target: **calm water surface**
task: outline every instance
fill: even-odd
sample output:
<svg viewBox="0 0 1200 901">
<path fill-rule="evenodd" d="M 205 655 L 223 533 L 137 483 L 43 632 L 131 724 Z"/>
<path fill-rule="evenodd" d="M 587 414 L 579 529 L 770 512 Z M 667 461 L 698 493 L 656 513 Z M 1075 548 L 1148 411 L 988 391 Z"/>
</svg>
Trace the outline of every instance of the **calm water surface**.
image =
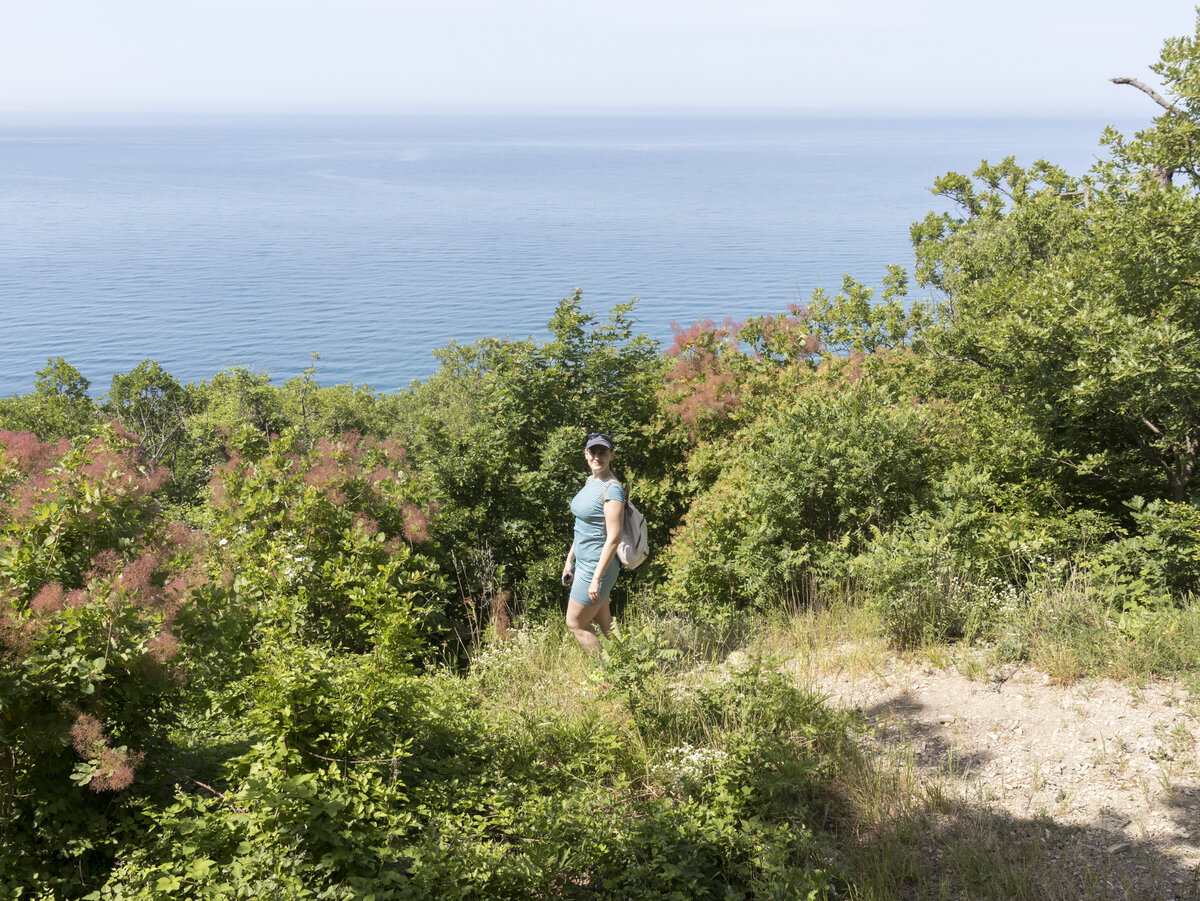
<svg viewBox="0 0 1200 901">
<path fill-rule="evenodd" d="M 541 335 L 557 301 L 580 285 L 586 307 L 603 312 L 636 296 L 641 329 L 669 342 L 672 322 L 782 311 L 820 286 L 837 289 L 845 272 L 877 285 L 887 263 L 912 264 L 907 227 L 939 203 L 927 191 L 937 175 L 1015 153 L 1023 164 L 1043 156 L 1078 174 L 1093 161 L 1101 120 L 919 120 L 716 117 L 427 117 L 86 122 L 0 120 L 0 395 L 26 391 L 49 356 L 65 356 L 104 392 L 112 375 L 153 357 L 184 382 L 207 378 L 226 365 L 247 365 L 285 380 L 309 366 L 316 350 L 322 384 L 357 382 L 390 391 L 434 372 L 433 348 L 483 337 Z"/>
</svg>

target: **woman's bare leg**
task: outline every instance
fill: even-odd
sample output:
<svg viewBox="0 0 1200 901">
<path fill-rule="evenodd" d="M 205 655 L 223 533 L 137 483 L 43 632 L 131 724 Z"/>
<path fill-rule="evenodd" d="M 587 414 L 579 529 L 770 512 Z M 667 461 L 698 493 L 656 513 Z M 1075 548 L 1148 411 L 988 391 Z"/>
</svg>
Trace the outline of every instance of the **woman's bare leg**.
<svg viewBox="0 0 1200 901">
<path fill-rule="evenodd" d="M 583 605 L 571 600 L 568 604 L 566 623 L 583 649 L 590 652 L 600 651 L 600 645 L 595 628 L 598 624 L 603 634 L 607 637 L 611 623 L 608 599 L 597 605 Z"/>
<path fill-rule="evenodd" d="M 601 634 L 606 638 L 611 637 L 611 632 L 612 620 L 609 603 L 609 599 L 606 598 L 600 605 L 593 619 L 593 624 L 599 627 Z"/>
</svg>

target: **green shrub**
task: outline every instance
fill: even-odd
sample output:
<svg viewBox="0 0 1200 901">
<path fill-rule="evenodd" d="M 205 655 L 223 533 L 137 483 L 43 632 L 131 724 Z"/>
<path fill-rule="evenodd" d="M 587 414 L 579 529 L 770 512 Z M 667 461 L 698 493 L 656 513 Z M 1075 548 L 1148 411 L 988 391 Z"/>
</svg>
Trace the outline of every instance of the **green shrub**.
<svg viewBox="0 0 1200 901">
<path fill-rule="evenodd" d="M 140 837 L 126 836 L 125 854 L 98 898 L 239 897 L 276 891 L 300 897 L 405 899 L 569 897 L 585 892 L 597 898 L 831 898 L 834 874 L 819 861 L 822 777 L 843 729 L 816 700 L 793 689 L 769 668 L 756 663 L 736 668 L 686 705 L 703 724 L 692 731 L 690 745 L 665 735 L 642 750 L 620 720 L 589 707 L 570 712 L 547 706 L 526 711 L 480 709 L 475 676 L 404 675 L 360 661 L 359 672 L 339 655 L 310 650 L 305 654 L 282 654 L 268 666 L 277 674 L 257 697 L 256 707 L 281 715 L 306 697 L 332 699 L 332 704 L 307 703 L 305 717 L 311 726 L 284 741 L 265 738 L 279 727 L 260 715 L 246 722 L 255 744 L 225 765 L 219 792 L 181 785 L 172 803 L 144 813 Z M 324 730 L 346 740 L 312 752 L 313 735 Z M 354 711 L 363 697 L 392 699 L 365 716 Z M 528 671 L 522 678 L 554 678 L 553 671 Z"/>
<path fill-rule="evenodd" d="M 698 494 L 667 554 L 669 574 L 663 593 L 667 607 L 707 621 L 718 621 L 734 609 L 784 603 L 805 597 L 813 574 L 838 576 L 875 530 L 887 529 L 912 511 L 931 503 L 932 489 L 955 450 L 942 410 L 898 396 L 889 386 L 862 380 L 844 385 L 832 377 L 761 415 L 757 421 L 709 456 L 697 454 L 697 466 L 714 465 L 720 474 L 710 488 Z"/>
<path fill-rule="evenodd" d="M 1121 613 L 1121 623 L 1131 628 L 1140 628 L 1145 613 L 1177 607 L 1186 597 L 1200 595 L 1200 510 L 1191 505 L 1161 500 L 1146 501 L 1138 496 L 1128 506 L 1135 530 L 1132 534 L 1122 530 L 1116 539 L 1096 549 L 1083 562 L 1096 593 Z"/>
</svg>

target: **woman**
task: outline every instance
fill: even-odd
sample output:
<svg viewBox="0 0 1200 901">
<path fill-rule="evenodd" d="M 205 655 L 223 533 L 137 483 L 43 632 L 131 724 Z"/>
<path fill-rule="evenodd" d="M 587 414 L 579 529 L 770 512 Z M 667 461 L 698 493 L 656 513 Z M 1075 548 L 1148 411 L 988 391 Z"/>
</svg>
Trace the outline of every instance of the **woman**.
<svg viewBox="0 0 1200 901">
<path fill-rule="evenodd" d="M 565 562 L 562 575 L 563 584 L 571 586 L 566 622 L 581 646 L 588 651 L 598 651 L 600 647 L 596 626 L 606 638 L 610 633 L 611 621 L 609 595 L 620 567 L 615 553 L 622 534 L 625 492 L 610 470 L 615 450 L 611 437 L 601 432 L 587 435 L 584 454 L 591 474 L 583 487 L 572 501 L 570 509 L 576 518 L 573 543 Z"/>
</svg>

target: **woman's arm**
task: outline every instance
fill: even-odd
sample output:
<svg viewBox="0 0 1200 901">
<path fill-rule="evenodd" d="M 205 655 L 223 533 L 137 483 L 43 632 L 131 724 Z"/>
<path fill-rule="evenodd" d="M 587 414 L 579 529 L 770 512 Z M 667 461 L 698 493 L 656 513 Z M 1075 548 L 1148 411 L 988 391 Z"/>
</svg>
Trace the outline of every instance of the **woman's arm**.
<svg viewBox="0 0 1200 901">
<path fill-rule="evenodd" d="M 599 601 L 603 574 L 613 559 L 622 535 L 623 525 L 624 504 L 618 500 L 614 499 L 604 502 L 604 508 L 606 531 L 606 538 L 594 576 L 589 588 L 589 599 L 593 602 Z"/>
<path fill-rule="evenodd" d="M 568 585 L 573 579 L 575 556 L 575 549 L 573 542 L 565 560 L 562 575 L 562 581 L 563 585 Z"/>
</svg>

